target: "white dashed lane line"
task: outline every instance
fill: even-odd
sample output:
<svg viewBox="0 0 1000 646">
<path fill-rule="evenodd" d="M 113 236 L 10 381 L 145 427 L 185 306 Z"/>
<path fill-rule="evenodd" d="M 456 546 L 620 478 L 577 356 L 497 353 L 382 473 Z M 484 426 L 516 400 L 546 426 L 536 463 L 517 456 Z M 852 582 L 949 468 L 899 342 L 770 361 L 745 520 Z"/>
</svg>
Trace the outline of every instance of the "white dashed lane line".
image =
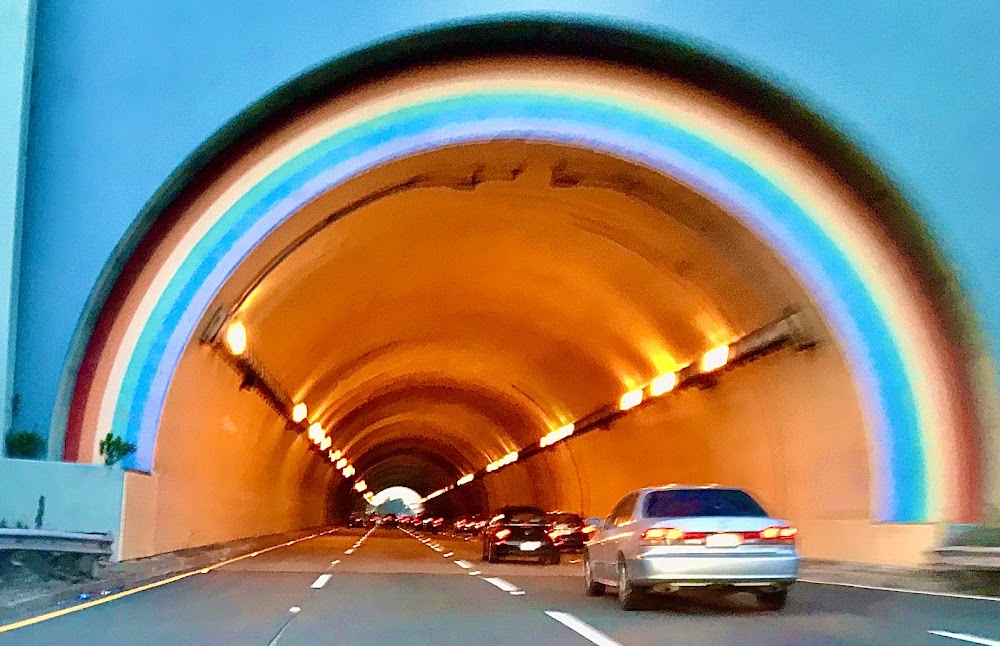
<svg viewBox="0 0 1000 646">
<path fill-rule="evenodd" d="M 458 566 L 464 569 L 468 570 L 472 568 L 471 564 L 463 560 L 458 560 L 454 561 Z"/>
<path fill-rule="evenodd" d="M 547 610 L 545 614 L 598 646 L 623 646 L 618 642 L 572 615 L 564 612 Z"/>
<path fill-rule="evenodd" d="M 324 587 L 328 583 L 332 576 L 331 574 L 322 574 L 316 579 L 310 587 L 313 589 L 320 589 Z"/>
<path fill-rule="evenodd" d="M 487 577 L 482 580 L 484 580 L 505 592 L 513 594 L 517 592 L 522 592 L 517 586 L 501 578 L 495 577 Z"/>
<path fill-rule="evenodd" d="M 948 638 L 974 644 L 985 646 L 1000 646 L 1000 641 L 985 638 L 967 634 L 957 633 L 947 631 L 929 630 L 928 633 L 936 636 Z"/>
</svg>

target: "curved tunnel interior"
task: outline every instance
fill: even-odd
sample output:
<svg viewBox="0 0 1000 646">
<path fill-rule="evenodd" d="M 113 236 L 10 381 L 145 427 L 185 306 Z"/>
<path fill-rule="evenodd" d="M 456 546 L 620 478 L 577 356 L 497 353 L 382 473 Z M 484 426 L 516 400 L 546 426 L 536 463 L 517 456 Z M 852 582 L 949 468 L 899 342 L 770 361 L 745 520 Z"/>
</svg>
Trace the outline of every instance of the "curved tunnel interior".
<svg viewBox="0 0 1000 646">
<path fill-rule="evenodd" d="M 601 516 L 629 489 L 671 482 L 724 483 L 748 488 L 775 514 L 818 527 L 815 551 L 821 554 L 835 533 L 869 523 L 871 490 L 863 415 L 847 365 L 806 293 L 777 257 L 728 213 L 691 189 L 655 172 L 603 154 L 559 145 L 500 140 L 436 150 L 386 165 L 334 189 L 295 214 L 247 258 L 218 295 L 205 321 L 221 310 L 246 330 L 247 350 L 234 364 L 221 329 L 214 344 L 192 339 L 171 386 L 156 449 L 161 491 L 171 469 L 204 486 L 239 467 L 198 466 L 185 448 L 201 434 L 275 416 L 234 367 L 250 365 L 281 399 L 308 406 L 308 423 L 319 423 L 357 475 L 344 479 L 335 465 L 309 449 L 310 439 L 278 419 L 265 432 L 285 438 L 263 449 L 275 497 L 285 488 L 311 490 L 329 521 L 365 505 L 354 485 L 361 479 L 369 492 L 405 485 L 430 498 L 425 507 L 434 514 L 483 513 L 503 504 L 525 503 Z M 617 406 L 622 395 L 691 364 L 713 348 L 732 343 L 794 312 L 808 330 L 809 347 L 783 348 L 596 424 L 583 433 L 491 474 L 482 469 L 554 431 Z M 456 488 L 459 478 L 477 473 L 475 480 Z M 223 422 L 204 413 L 216 406 Z"/>
</svg>

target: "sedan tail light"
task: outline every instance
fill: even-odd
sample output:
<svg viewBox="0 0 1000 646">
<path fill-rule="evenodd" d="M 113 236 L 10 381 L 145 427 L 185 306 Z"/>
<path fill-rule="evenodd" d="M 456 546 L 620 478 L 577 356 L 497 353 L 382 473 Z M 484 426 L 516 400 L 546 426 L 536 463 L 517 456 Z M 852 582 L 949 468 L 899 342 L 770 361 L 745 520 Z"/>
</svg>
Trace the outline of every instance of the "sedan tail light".
<svg viewBox="0 0 1000 646">
<path fill-rule="evenodd" d="M 685 532 L 679 529 L 673 528 L 651 528 L 644 531 L 642 535 L 642 539 L 648 541 L 667 541 L 680 540 L 684 538 Z"/>
<path fill-rule="evenodd" d="M 598 528 L 595 526 L 589 525 L 584 527 L 580 530 L 585 534 L 589 534 L 594 533 L 598 531 Z"/>
<path fill-rule="evenodd" d="M 496 531 L 494 535 L 496 539 L 501 540 L 505 539 L 511 534 L 511 530 L 507 529 L 501 529 Z"/>
<path fill-rule="evenodd" d="M 760 531 L 759 534 L 760 539 L 767 540 L 794 541 L 798 531 L 796 527 L 781 527 L 776 526 L 772 527 L 769 527 Z"/>
</svg>

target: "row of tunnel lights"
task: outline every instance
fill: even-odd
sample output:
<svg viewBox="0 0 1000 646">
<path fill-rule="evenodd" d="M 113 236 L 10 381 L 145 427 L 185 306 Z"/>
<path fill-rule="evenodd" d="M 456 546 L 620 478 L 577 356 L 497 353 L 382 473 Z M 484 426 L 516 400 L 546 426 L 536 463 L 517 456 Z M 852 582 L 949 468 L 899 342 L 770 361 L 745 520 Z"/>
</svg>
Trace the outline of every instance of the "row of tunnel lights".
<svg viewBox="0 0 1000 646">
<path fill-rule="evenodd" d="M 648 392 L 648 397 L 658 397 L 673 391 L 681 381 L 678 372 L 669 372 L 656 377 L 646 387 L 628 391 L 619 398 L 617 410 L 624 412 L 640 405 L 646 398 Z M 708 374 L 720 369 L 729 363 L 731 352 L 729 345 L 720 345 L 704 353 L 698 362 L 698 369 L 701 374 Z M 576 424 L 571 422 L 547 434 L 540 439 L 538 447 L 544 449 L 570 437 L 576 430 Z M 422 498 L 420 502 L 424 503 L 456 488 L 471 483 L 475 478 L 475 473 L 469 473 L 457 480 L 455 484 L 440 489 Z M 517 461 L 519 457 L 519 451 L 513 451 L 486 466 L 485 471 L 491 473 Z"/>
<path fill-rule="evenodd" d="M 308 438 L 342 474 L 346 478 L 352 478 L 356 473 L 355 467 L 349 463 L 342 450 L 332 448 L 333 441 L 319 422 L 313 422 L 308 427 Z M 228 326 L 225 338 L 228 349 L 235 356 L 243 355 L 246 351 L 248 346 L 248 335 L 246 327 L 241 321 L 235 321 Z M 291 420 L 297 424 L 301 424 L 307 421 L 308 415 L 308 408 L 306 402 L 299 402 L 294 405 L 291 412 Z M 374 496 L 372 492 L 368 491 L 367 484 L 364 480 L 358 480 L 353 486 L 354 490 L 365 497 L 366 501 L 371 502 Z"/>
<path fill-rule="evenodd" d="M 653 379 L 646 387 L 628 391 L 619 398 L 618 410 L 622 412 L 635 408 L 645 400 L 647 391 L 649 397 L 658 397 L 673 391 L 680 382 L 679 372 L 668 372 Z M 347 479 L 355 476 L 355 469 L 348 461 L 341 450 L 332 448 L 332 440 L 318 421 L 309 426 L 308 437 Z M 726 366 L 730 359 L 730 345 L 720 345 L 704 353 L 697 364 L 701 374 L 708 374 Z M 244 354 L 248 345 L 248 337 L 245 325 L 239 321 L 235 321 L 227 328 L 226 341 L 231 353 L 236 356 Z M 539 447 L 544 449 L 572 436 L 577 426 L 571 422 L 543 436 L 539 442 Z M 471 483 L 475 478 L 475 473 L 469 473 L 458 479 L 455 484 L 436 491 L 419 500 L 424 503 L 458 487 Z M 520 451 L 512 451 L 503 457 L 486 465 L 485 472 L 491 473 L 518 461 Z M 308 407 L 303 401 L 293 407 L 291 418 L 296 423 L 302 423 L 308 418 Z M 355 491 L 363 495 L 367 502 L 371 503 L 374 496 L 363 479 L 353 485 Z"/>
</svg>

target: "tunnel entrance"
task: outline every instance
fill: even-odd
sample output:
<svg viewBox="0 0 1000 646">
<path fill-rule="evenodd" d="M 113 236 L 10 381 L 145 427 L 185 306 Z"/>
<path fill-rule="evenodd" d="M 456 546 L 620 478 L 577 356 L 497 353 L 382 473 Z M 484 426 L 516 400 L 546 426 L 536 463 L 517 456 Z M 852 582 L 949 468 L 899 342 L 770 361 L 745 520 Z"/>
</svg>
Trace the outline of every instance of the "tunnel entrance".
<svg viewBox="0 0 1000 646">
<path fill-rule="evenodd" d="M 126 505 L 147 515 L 130 555 L 152 553 L 244 535 L 320 524 L 352 512 L 371 491 L 410 486 L 434 514 L 484 513 L 508 503 L 602 515 L 629 489 L 672 482 L 745 486 L 773 513 L 796 522 L 809 557 L 910 563 L 933 541 L 935 523 L 975 513 L 978 497 L 966 391 L 935 386 L 957 370 L 953 346 L 919 272 L 859 195 L 795 141 L 720 97 L 665 77 L 584 60 L 507 58 L 428 66 L 331 97 L 258 135 L 191 189 L 146 237 L 102 316 L 72 408 L 66 456 L 89 460 L 98 429 L 116 429 L 140 446 L 131 467 L 151 474 L 126 488 Z"/>
</svg>

